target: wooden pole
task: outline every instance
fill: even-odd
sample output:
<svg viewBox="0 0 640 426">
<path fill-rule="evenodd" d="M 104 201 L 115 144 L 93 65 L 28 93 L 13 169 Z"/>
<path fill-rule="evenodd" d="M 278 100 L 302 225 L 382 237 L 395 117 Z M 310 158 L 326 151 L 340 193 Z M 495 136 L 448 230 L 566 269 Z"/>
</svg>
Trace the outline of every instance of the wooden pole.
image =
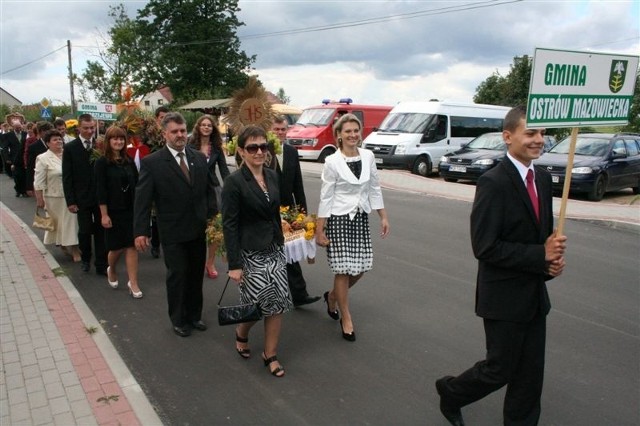
<svg viewBox="0 0 640 426">
<path fill-rule="evenodd" d="M 571 134 L 570 147 L 568 156 L 562 197 L 558 222 L 557 231 L 557 235 L 560 236 L 564 235 L 563 233 L 566 214 L 566 210 L 570 187 L 576 145 L 578 132 L 579 128 L 573 127 Z"/>
</svg>

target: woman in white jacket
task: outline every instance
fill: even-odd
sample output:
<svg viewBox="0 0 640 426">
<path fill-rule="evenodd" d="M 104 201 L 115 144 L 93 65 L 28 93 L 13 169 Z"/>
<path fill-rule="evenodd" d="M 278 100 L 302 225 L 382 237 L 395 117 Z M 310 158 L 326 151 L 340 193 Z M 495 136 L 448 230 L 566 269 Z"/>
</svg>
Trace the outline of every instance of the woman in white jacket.
<svg viewBox="0 0 640 426">
<path fill-rule="evenodd" d="M 384 205 L 373 152 L 360 148 L 362 124 L 354 114 L 344 114 L 334 125 L 333 130 L 339 150 L 326 158 L 322 174 L 322 184 L 316 232 L 316 241 L 318 245 L 326 247 L 328 261 L 334 276 L 334 286 L 332 290 L 324 293 L 324 299 L 327 306 L 327 313 L 334 320 L 340 319 L 343 338 L 349 341 L 355 341 L 355 334 L 349 306 L 348 292 L 362 276 L 364 272 L 372 269 L 373 257 L 368 215 L 372 210 L 376 210 L 380 218 L 382 239 L 389 235 L 389 225 Z"/>
<path fill-rule="evenodd" d="M 34 181 L 34 187 L 37 206 L 45 208 L 56 224 L 56 229 L 50 232 L 46 231 L 44 237 L 44 244 L 55 244 L 61 246 L 62 250 L 76 262 L 81 261 L 78 246 L 78 227 L 76 216 L 68 211 L 64 196 L 62 181 L 62 160 L 64 139 L 62 134 L 56 130 L 51 130 L 42 137 L 49 149 L 36 157 Z"/>
</svg>

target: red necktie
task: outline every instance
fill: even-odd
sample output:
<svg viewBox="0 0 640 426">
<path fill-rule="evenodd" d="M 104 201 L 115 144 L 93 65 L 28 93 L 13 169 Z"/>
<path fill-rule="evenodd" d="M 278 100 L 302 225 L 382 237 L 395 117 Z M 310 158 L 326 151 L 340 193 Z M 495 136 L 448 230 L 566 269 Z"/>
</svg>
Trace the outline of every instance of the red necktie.
<svg viewBox="0 0 640 426">
<path fill-rule="evenodd" d="M 526 183 L 527 191 L 529 195 L 537 219 L 539 222 L 539 208 L 538 199 L 535 188 L 534 177 L 533 171 L 529 168 L 526 178 Z"/>
</svg>

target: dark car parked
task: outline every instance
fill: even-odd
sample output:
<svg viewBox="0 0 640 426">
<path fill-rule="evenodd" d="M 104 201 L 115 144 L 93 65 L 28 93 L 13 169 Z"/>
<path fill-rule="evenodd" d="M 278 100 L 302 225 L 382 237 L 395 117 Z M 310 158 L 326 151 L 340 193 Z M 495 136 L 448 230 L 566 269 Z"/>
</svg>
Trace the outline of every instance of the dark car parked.
<svg viewBox="0 0 640 426">
<path fill-rule="evenodd" d="M 589 200 L 596 201 L 601 200 L 606 192 L 628 188 L 633 188 L 634 194 L 638 194 L 640 186 L 640 134 L 604 134 L 590 133 L 588 134 L 578 134 L 570 187 L 570 192 L 577 193 L 586 193 Z M 570 145 L 570 137 L 567 137 L 535 161 L 536 165 L 544 168 L 551 173 L 554 191 L 562 191 L 564 184 L 567 161 Z"/>
<path fill-rule="evenodd" d="M 466 180 L 477 181 L 481 175 L 495 166 L 504 158 L 507 148 L 502 136 L 502 132 L 492 132 L 483 134 L 474 139 L 460 149 L 441 157 L 438 167 L 440 175 L 448 182 L 455 182 L 461 179 Z"/>
</svg>

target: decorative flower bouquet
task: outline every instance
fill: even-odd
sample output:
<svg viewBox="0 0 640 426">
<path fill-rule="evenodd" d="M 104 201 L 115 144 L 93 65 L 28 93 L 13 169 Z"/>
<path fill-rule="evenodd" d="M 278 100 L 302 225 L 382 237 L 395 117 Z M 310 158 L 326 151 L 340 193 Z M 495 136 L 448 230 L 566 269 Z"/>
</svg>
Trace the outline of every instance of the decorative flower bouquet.
<svg viewBox="0 0 640 426">
<path fill-rule="evenodd" d="M 96 139 L 96 141 L 93 149 L 91 150 L 89 160 L 90 164 L 94 164 L 97 159 L 103 156 L 104 156 L 104 135 L 99 135 Z"/>
<path fill-rule="evenodd" d="M 280 206 L 280 213 L 282 224 L 283 233 L 286 241 L 287 241 L 299 238 L 303 236 L 308 241 L 314 238 L 316 226 L 316 214 L 308 215 L 302 207 L 296 205 L 292 207 L 286 206 Z"/>
<path fill-rule="evenodd" d="M 205 229 L 206 236 L 206 240 L 207 244 L 216 244 L 217 248 L 215 253 L 220 256 L 226 256 L 226 248 L 224 242 L 223 228 L 222 221 L 222 216 L 220 212 L 217 215 L 208 221 L 206 231 Z"/>
</svg>

